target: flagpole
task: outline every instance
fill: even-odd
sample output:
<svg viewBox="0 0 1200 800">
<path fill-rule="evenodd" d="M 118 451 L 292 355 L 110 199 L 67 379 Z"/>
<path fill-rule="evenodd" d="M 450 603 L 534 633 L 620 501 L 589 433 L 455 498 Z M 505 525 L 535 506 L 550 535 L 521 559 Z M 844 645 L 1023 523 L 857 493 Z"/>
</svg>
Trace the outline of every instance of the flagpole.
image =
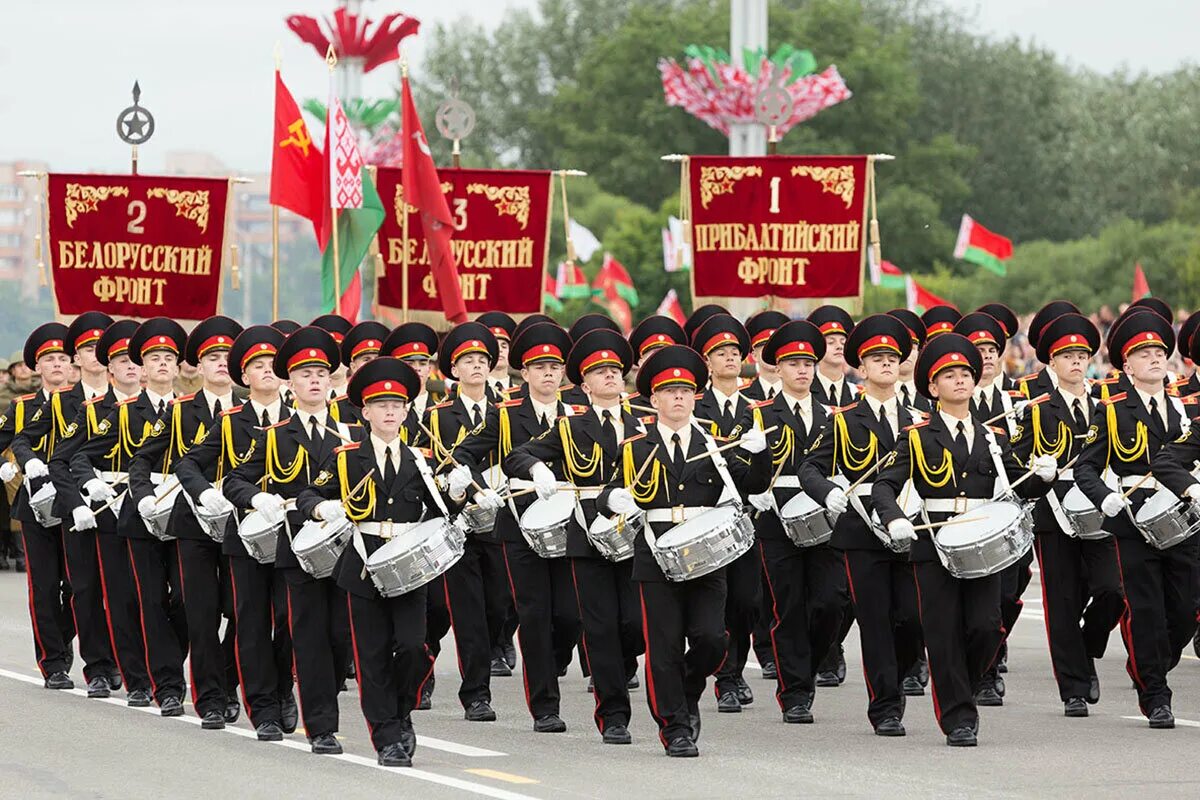
<svg viewBox="0 0 1200 800">
<path fill-rule="evenodd" d="M 408 198 L 402 195 L 399 212 L 401 216 L 403 254 L 402 259 L 402 320 L 405 324 L 409 321 L 409 228 Z M 400 66 L 401 71 L 402 115 L 403 119 L 403 86 L 408 77 L 408 68 L 406 59 L 402 54 Z M 408 136 L 408 131 L 402 131 L 403 135 Z"/>
<path fill-rule="evenodd" d="M 337 223 L 338 209 L 336 205 L 336 187 L 331 186 L 331 200 L 334 204 L 331 208 L 334 282 L 334 300 L 332 312 L 339 315 L 341 311 L 340 304 L 341 289 L 340 274 L 340 261 L 338 227 Z M 337 61 L 337 56 L 332 44 L 330 44 L 327 53 L 326 60 L 329 70 L 331 86 L 331 101 L 333 97 L 333 76 Z M 327 129 L 332 123 L 333 106 L 331 102 L 327 106 L 326 123 Z M 326 157 L 333 163 L 334 155 L 327 152 Z M 331 148 L 333 145 L 333 138 L 327 135 Z"/>
<path fill-rule="evenodd" d="M 279 209 L 277 205 L 272 204 L 272 320 L 279 320 Z M 281 68 L 281 46 L 277 40 L 274 49 L 275 70 L 278 76 Z"/>
</svg>

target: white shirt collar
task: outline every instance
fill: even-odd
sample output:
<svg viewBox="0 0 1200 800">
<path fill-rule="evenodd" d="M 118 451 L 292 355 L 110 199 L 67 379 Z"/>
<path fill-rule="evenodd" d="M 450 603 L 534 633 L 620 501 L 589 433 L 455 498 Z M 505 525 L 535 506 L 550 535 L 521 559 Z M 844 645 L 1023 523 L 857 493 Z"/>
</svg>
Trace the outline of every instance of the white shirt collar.
<svg viewBox="0 0 1200 800">
<path fill-rule="evenodd" d="M 404 445 L 399 436 L 390 442 L 385 442 L 373 433 L 369 436 L 375 459 L 381 471 L 385 469 L 386 465 L 385 461 L 387 449 L 391 447 L 393 465 L 397 471 L 399 470 L 400 458 L 400 448 Z"/>
<path fill-rule="evenodd" d="M 137 396 L 140 391 L 136 391 L 132 394 L 125 394 L 115 386 L 111 386 L 115 400 L 119 403 L 126 401 Z"/>
<path fill-rule="evenodd" d="M 1146 409 L 1149 410 L 1151 400 L 1157 400 L 1157 410 L 1160 415 L 1165 421 L 1167 418 L 1167 400 L 1165 390 L 1160 389 L 1159 391 L 1153 394 L 1146 393 L 1135 387 L 1137 393 Z"/>
<path fill-rule="evenodd" d="M 95 389 L 80 381 L 84 397 L 84 400 L 91 400 L 97 397 L 102 396 L 106 393 L 108 387 L 107 385 L 99 389 Z"/>
<path fill-rule="evenodd" d="M 840 399 L 843 384 L 845 380 L 844 376 L 832 381 L 818 373 L 817 378 L 820 382 L 823 389 L 825 389 L 830 403 L 836 405 Z"/>
<path fill-rule="evenodd" d="M 552 401 L 548 404 L 544 404 L 536 400 L 530 395 L 529 400 L 535 415 L 540 419 L 545 419 L 547 423 L 551 423 L 557 418 L 558 412 L 557 401 Z"/>
<path fill-rule="evenodd" d="M 282 397 L 278 396 L 271 404 L 263 405 L 252 399 L 249 400 L 256 419 L 261 421 L 263 412 L 266 411 L 271 424 L 277 423 L 281 419 L 282 403 Z"/>
<path fill-rule="evenodd" d="M 1073 408 L 1073 404 L 1077 400 L 1081 402 L 1086 414 L 1088 406 L 1088 395 L 1085 387 L 1084 392 L 1078 395 L 1072 394 L 1064 389 L 1059 385 L 1056 390 L 1065 402 L 1069 409 Z"/>
<path fill-rule="evenodd" d="M 480 419 L 485 421 L 486 417 L 487 400 L 486 396 L 481 400 L 477 402 L 460 393 L 459 398 L 468 412 L 468 416 L 473 416 L 474 409 L 478 409 Z"/>
<path fill-rule="evenodd" d="M 598 419 L 603 423 L 603 414 L 606 410 L 611 414 L 614 424 L 618 423 L 621 418 L 621 410 L 619 402 L 611 406 L 601 406 L 593 404 L 591 408 L 595 413 Z"/>
<path fill-rule="evenodd" d="M 732 410 L 736 411 L 737 401 L 740 395 L 740 391 L 736 390 L 732 395 L 727 395 L 722 392 L 713 384 L 710 387 L 721 411 L 724 412 L 725 404 L 728 400 L 731 404 Z"/>
<path fill-rule="evenodd" d="M 655 423 L 659 434 L 664 444 L 668 449 L 667 458 L 674 456 L 672 451 L 673 445 L 672 437 L 677 434 L 680 438 L 680 443 L 685 455 L 688 453 L 694 420 L 689 420 L 688 424 L 678 431 L 673 430 L 660 422 Z"/>
<path fill-rule="evenodd" d="M 233 398 L 232 392 L 222 396 L 218 396 L 206 389 L 202 389 L 201 392 L 208 407 L 211 414 L 214 410 L 215 404 L 219 399 L 221 405 L 222 412 L 229 410 L 235 406 Z"/>
<path fill-rule="evenodd" d="M 321 411 L 316 414 L 312 414 L 296 408 L 295 413 L 307 433 L 311 426 L 311 420 L 315 418 L 317 421 L 318 427 L 321 431 L 323 437 L 326 433 L 325 428 L 327 424 L 328 413 L 327 409 Z"/>
<path fill-rule="evenodd" d="M 169 392 L 165 395 L 158 395 L 151 390 L 147 388 L 146 393 L 148 398 L 156 409 L 162 404 L 168 404 L 174 399 L 175 395 L 173 391 Z"/>
<path fill-rule="evenodd" d="M 974 428 L 973 421 L 969 416 L 964 419 L 960 419 L 948 413 L 943 410 L 939 409 L 938 413 L 952 436 L 957 435 L 959 422 L 963 422 L 966 434 L 969 448 L 974 436 L 973 430 Z"/>
<path fill-rule="evenodd" d="M 800 399 L 795 398 L 792 394 L 783 393 L 783 397 L 789 408 L 807 423 L 812 420 L 813 412 L 813 397 L 811 393 Z"/>
<path fill-rule="evenodd" d="M 766 380 L 764 376 L 761 375 L 757 378 L 762 388 L 764 398 L 771 396 L 773 390 L 775 394 L 779 394 L 782 390 L 782 380 L 770 381 Z"/>
<path fill-rule="evenodd" d="M 864 393 L 863 397 L 867 403 L 872 412 L 873 416 L 878 417 L 880 407 L 882 406 L 888 414 L 894 416 L 897 412 L 898 401 L 895 395 L 884 401 L 880 401 L 868 394 Z"/>
</svg>

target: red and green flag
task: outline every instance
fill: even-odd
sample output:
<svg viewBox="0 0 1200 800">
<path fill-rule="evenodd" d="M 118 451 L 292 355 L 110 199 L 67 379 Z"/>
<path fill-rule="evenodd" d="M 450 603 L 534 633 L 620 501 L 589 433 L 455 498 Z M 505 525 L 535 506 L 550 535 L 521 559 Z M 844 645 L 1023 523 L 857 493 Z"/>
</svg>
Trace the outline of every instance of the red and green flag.
<svg viewBox="0 0 1200 800">
<path fill-rule="evenodd" d="M 630 306 L 636 306 L 639 301 L 639 297 L 631 277 L 626 268 L 609 253 L 605 253 L 602 265 L 592 285 L 592 293 L 597 296 L 599 302 L 619 298 L 623 300 Z"/>
<path fill-rule="evenodd" d="M 561 300 L 591 297 L 591 292 L 587 280 L 581 268 L 573 262 L 563 262 L 558 265 L 556 284 L 557 289 L 556 296 Z"/>
<path fill-rule="evenodd" d="M 905 276 L 906 304 L 908 309 L 920 315 L 931 308 L 941 305 L 951 305 L 949 302 L 926 289 L 910 276 Z"/>
<path fill-rule="evenodd" d="M 1135 263 L 1132 294 L 1132 302 L 1152 296 L 1148 282 L 1140 263 Z"/>
<path fill-rule="evenodd" d="M 1012 256 L 1013 248 L 1011 240 L 984 227 L 968 215 L 964 214 L 960 225 L 960 229 L 954 252 L 955 258 L 980 265 L 1001 276 L 1006 275 L 1006 261 Z"/>
<path fill-rule="evenodd" d="M 557 295 L 557 280 L 548 272 L 544 272 L 543 291 L 542 295 L 544 308 L 556 312 L 561 312 L 564 307 Z"/>
<path fill-rule="evenodd" d="M 867 252 L 871 283 L 874 285 L 889 289 L 905 289 L 905 274 L 894 264 L 886 260 L 877 263 L 874 258 L 872 248 L 868 248 Z"/>
<path fill-rule="evenodd" d="M 656 314 L 672 318 L 682 326 L 685 324 L 686 318 L 683 308 L 675 289 L 671 288 L 664 297 L 657 309 Z"/>
</svg>

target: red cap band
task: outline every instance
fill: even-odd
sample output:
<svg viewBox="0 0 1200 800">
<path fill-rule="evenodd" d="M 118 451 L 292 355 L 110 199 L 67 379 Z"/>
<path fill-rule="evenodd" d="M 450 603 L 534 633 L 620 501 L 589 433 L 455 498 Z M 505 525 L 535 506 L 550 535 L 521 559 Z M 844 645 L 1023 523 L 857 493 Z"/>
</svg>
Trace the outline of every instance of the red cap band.
<svg viewBox="0 0 1200 800">
<path fill-rule="evenodd" d="M 35 360 L 45 355 L 55 353 L 60 353 L 64 352 L 64 342 L 60 339 L 52 339 L 44 342 L 36 349 Z"/>
<path fill-rule="evenodd" d="M 74 344 L 76 349 L 93 344 L 98 341 L 103 332 L 101 329 L 91 329 L 82 333 L 76 340 Z"/>
<path fill-rule="evenodd" d="M 248 350 L 242 357 L 240 367 L 244 370 L 249 363 L 256 358 L 263 356 L 270 356 L 273 358 L 277 352 L 277 348 L 272 344 L 266 342 L 262 342 Z"/>
<path fill-rule="evenodd" d="M 639 355 L 643 356 L 650 351 L 677 343 L 673 338 L 665 334 L 660 333 L 649 337 L 639 346 Z"/>
<path fill-rule="evenodd" d="M 983 344 L 991 344 L 998 347 L 1000 346 L 990 332 L 981 329 L 970 332 L 967 337 L 971 342 L 977 346 Z"/>
<path fill-rule="evenodd" d="M 345 336 L 343 333 L 336 331 L 328 331 L 336 343 L 340 346 L 344 340 Z"/>
<path fill-rule="evenodd" d="M 752 349 L 765 343 L 775 331 L 775 328 L 769 328 L 759 332 L 752 337 L 751 344 Z"/>
<path fill-rule="evenodd" d="M 939 334 L 948 333 L 953 331 L 953 324 L 947 321 L 943 321 L 934 323 L 927 328 L 927 339 Z"/>
<path fill-rule="evenodd" d="M 451 363 L 455 362 L 462 357 L 471 353 L 482 353 L 488 356 L 488 351 L 481 340 L 468 340 L 459 345 L 452 353 Z"/>
<path fill-rule="evenodd" d="M 156 350 L 166 350 L 177 355 L 179 351 L 176 342 L 170 337 L 163 335 L 149 337 L 142 345 L 141 353 L 142 357 L 149 353 Z"/>
<path fill-rule="evenodd" d="M 670 368 L 655 375 L 651 381 L 651 392 L 677 385 L 690 387 L 695 390 L 697 383 L 692 372 L 684 368 Z"/>
<path fill-rule="evenodd" d="M 407 389 L 402 381 L 388 379 L 375 382 L 363 388 L 362 397 L 364 403 L 374 400 L 392 398 L 404 400 L 409 400 Z"/>
<path fill-rule="evenodd" d="M 1070 349 L 1083 349 L 1091 353 L 1092 349 L 1086 337 L 1078 334 L 1070 334 L 1062 337 L 1052 343 L 1049 349 L 1050 356 L 1053 356 Z"/>
<path fill-rule="evenodd" d="M 934 364 L 929 373 L 929 380 L 932 381 L 940 371 L 953 367 L 962 367 L 970 369 L 970 362 L 964 354 L 956 352 L 952 352 L 945 355 Z"/>
<path fill-rule="evenodd" d="M 292 356 L 287 363 L 287 371 L 289 372 L 307 366 L 323 366 L 327 368 L 331 366 L 330 362 L 326 355 L 324 350 L 319 348 L 303 348 Z"/>
<path fill-rule="evenodd" d="M 841 334 L 846 335 L 846 330 L 841 321 L 835 320 L 831 320 L 818 327 L 822 334 Z"/>
<path fill-rule="evenodd" d="M 775 356 L 776 362 L 789 358 L 803 357 L 814 361 L 818 360 L 812 345 L 806 341 L 794 341 L 781 345 L 776 351 Z"/>
<path fill-rule="evenodd" d="M 115 358 L 128 352 L 130 340 L 129 338 L 123 338 L 114 342 L 110 347 L 107 355 L 110 361 Z"/>
<path fill-rule="evenodd" d="M 428 348 L 424 342 L 417 341 L 415 342 L 407 342 L 400 345 L 393 349 L 390 356 L 401 358 L 416 356 L 422 356 L 429 357 L 431 354 Z"/>
<path fill-rule="evenodd" d="M 869 353 L 879 350 L 887 350 L 899 355 L 900 351 L 899 345 L 894 338 L 886 335 L 880 335 L 868 339 L 862 343 L 858 350 L 858 355 L 860 359 Z"/>
<path fill-rule="evenodd" d="M 614 366 L 618 368 L 622 368 L 622 363 L 618 355 L 615 351 L 606 349 L 593 352 L 583 359 L 580 368 L 580 373 L 584 374 L 591 370 L 601 366 Z"/>
<path fill-rule="evenodd" d="M 509 340 L 510 338 L 508 331 L 502 327 L 491 327 L 489 329 L 497 339 Z"/>
<path fill-rule="evenodd" d="M 534 347 L 526 351 L 522 357 L 522 363 L 527 364 L 539 361 L 552 360 L 563 364 L 564 360 L 561 349 L 552 344 L 543 344 Z"/>
<path fill-rule="evenodd" d="M 197 358 L 203 358 L 206 354 L 215 350 L 228 350 L 232 346 L 233 338 L 227 335 L 222 334 L 209 337 L 199 347 L 197 353 Z"/>
<path fill-rule="evenodd" d="M 1127 342 L 1122 349 L 1122 357 L 1126 356 L 1135 350 L 1148 346 L 1156 346 L 1165 348 L 1165 344 L 1157 332 L 1151 331 L 1138 334 Z"/>
<path fill-rule="evenodd" d="M 725 331 L 716 334 L 705 342 L 700 352 L 706 356 L 714 350 L 721 346 L 730 345 L 739 346 L 738 338 L 731 332 Z"/>
<path fill-rule="evenodd" d="M 378 354 L 381 348 L 382 342 L 376 339 L 367 339 L 360 342 L 353 347 L 350 355 L 352 360 L 363 355 L 374 354 Z"/>
</svg>

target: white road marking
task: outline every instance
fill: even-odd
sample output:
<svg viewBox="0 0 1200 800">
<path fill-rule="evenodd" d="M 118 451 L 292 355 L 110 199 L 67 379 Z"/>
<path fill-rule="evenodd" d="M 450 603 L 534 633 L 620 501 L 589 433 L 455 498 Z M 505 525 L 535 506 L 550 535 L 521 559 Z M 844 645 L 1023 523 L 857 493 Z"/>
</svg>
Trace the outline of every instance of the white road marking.
<svg viewBox="0 0 1200 800">
<path fill-rule="evenodd" d="M 1176 726 L 1200 728 L 1200 721 L 1195 721 L 1176 718 L 1175 721 Z M 1122 716 L 1121 719 L 1146 722 L 1146 718 L 1142 716 Z"/>
</svg>

